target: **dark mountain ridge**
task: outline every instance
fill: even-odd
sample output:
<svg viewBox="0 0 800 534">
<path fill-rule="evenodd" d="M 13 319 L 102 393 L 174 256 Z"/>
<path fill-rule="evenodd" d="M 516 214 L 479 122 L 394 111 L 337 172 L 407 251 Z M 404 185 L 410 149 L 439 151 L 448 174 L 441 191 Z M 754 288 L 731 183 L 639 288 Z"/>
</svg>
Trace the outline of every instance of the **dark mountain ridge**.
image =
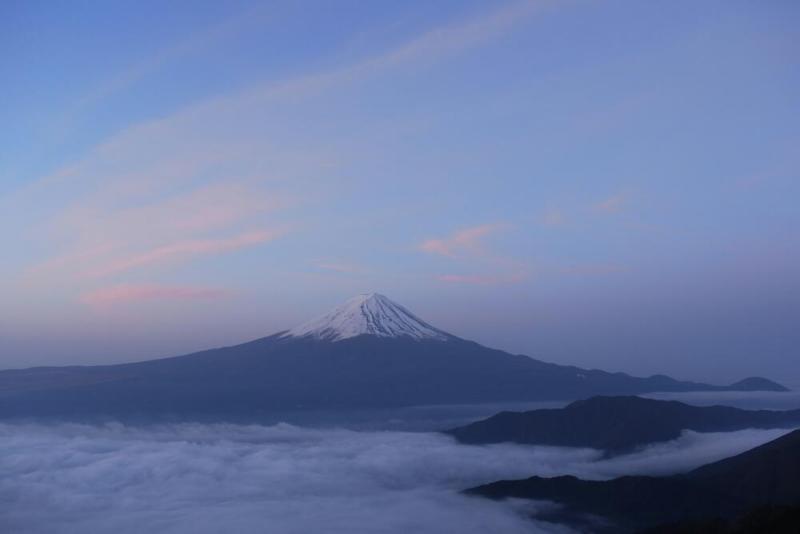
<svg viewBox="0 0 800 534">
<path fill-rule="evenodd" d="M 765 506 L 800 505 L 800 430 L 795 430 L 773 441 L 733 457 L 703 466 L 683 475 L 666 477 L 628 476 L 605 481 L 589 481 L 570 476 L 544 478 L 535 476 L 524 480 L 500 481 L 466 490 L 468 494 L 494 499 L 517 498 L 554 501 L 566 507 L 559 512 L 561 520 L 580 522 L 586 531 L 628 532 L 661 524 L 735 517 L 752 509 Z M 611 521 L 612 525 L 586 522 L 586 515 L 601 517 Z"/>
<path fill-rule="evenodd" d="M 623 453 L 649 444 L 677 439 L 684 430 L 703 432 L 721 432 L 752 428 L 800 428 L 800 409 L 787 411 L 746 410 L 724 406 L 698 407 L 675 401 L 656 400 L 632 396 L 601 396 L 574 402 L 561 409 L 543 409 L 524 412 L 502 412 L 486 419 L 446 431 L 462 443 L 481 444 L 508 442 L 528 444 L 596 448 L 611 454 Z"/>
</svg>

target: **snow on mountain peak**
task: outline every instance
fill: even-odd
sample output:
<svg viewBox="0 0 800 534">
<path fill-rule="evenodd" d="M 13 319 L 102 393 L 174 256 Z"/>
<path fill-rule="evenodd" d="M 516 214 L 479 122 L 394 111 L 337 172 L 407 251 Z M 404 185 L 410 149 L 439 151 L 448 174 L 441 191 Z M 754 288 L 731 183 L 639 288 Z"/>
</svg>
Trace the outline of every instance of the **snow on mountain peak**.
<svg viewBox="0 0 800 534">
<path fill-rule="evenodd" d="M 365 334 L 381 337 L 410 337 L 416 339 L 431 339 L 446 340 L 453 337 L 418 318 L 405 308 L 378 293 L 367 293 L 352 298 L 325 315 L 296 327 L 283 334 L 284 337 L 305 337 L 310 336 L 331 341 L 337 341 Z"/>
</svg>

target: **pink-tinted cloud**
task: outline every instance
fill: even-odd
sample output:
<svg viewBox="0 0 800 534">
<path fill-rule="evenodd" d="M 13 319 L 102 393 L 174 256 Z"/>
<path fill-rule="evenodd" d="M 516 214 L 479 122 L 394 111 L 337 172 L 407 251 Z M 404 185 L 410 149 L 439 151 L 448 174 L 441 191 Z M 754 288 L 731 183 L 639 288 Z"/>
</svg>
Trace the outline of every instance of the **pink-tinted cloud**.
<svg viewBox="0 0 800 534">
<path fill-rule="evenodd" d="M 179 261 L 200 255 L 219 254 L 257 245 L 273 240 L 280 236 L 284 232 L 275 230 L 263 230 L 245 233 L 230 238 L 222 239 L 185 240 L 157 247 L 142 253 L 121 258 L 100 266 L 88 272 L 88 276 L 99 277 L 166 262 Z"/>
<path fill-rule="evenodd" d="M 119 177 L 116 182 L 104 185 L 84 195 L 52 222 L 59 227 L 56 234 L 73 241 L 75 248 L 84 249 L 106 242 L 132 250 L 153 242 L 154 236 L 163 241 L 176 241 L 191 238 L 206 232 L 253 224 L 262 216 L 287 205 L 287 196 L 273 191 L 268 193 L 256 184 L 219 182 L 207 184 L 174 194 L 158 190 L 157 186 L 145 187 L 136 175 Z M 164 165 L 159 176 L 200 173 L 193 163 L 183 170 L 180 165 Z M 166 177 L 160 184 L 168 190 Z M 210 164 L 211 158 L 200 161 Z"/>
<path fill-rule="evenodd" d="M 420 244 L 420 250 L 433 254 L 454 257 L 465 255 L 479 255 L 483 253 L 483 239 L 488 236 L 506 227 L 508 225 L 496 223 L 477 226 L 461 230 L 445 238 L 433 239 L 429 239 Z"/>
<path fill-rule="evenodd" d="M 618 193 L 600 201 L 594 205 L 595 211 L 607 214 L 613 214 L 622 211 L 629 202 L 629 196 L 624 193 Z"/>
<path fill-rule="evenodd" d="M 186 286 L 138 285 L 130 285 L 124 284 L 99 289 L 83 294 L 80 300 L 86 304 L 94 306 L 106 306 L 129 302 L 155 300 L 194 300 L 217 299 L 227 296 L 229 292 L 223 289 Z"/>
</svg>

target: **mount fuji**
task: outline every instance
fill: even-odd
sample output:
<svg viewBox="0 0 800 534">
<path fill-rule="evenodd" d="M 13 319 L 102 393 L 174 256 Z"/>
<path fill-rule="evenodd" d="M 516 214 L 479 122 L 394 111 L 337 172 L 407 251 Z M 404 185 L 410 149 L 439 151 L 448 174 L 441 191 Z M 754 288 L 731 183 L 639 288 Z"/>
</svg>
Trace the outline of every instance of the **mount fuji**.
<svg viewBox="0 0 800 534">
<path fill-rule="evenodd" d="M 746 379 L 731 386 L 718 386 L 677 380 L 661 375 L 646 378 L 549 363 L 489 348 L 455 336 L 434 327 L 383 295 L 373 293 L 356 296 L 327 314 L 289 330 L 243 344 L 174 357 L 127 364 L 95 366 L 49 367 L 0 371 L 0 418 L 40 416 L 67 417 L 98 416 L 125 417 L 150 416 L 254 418 L 287 410 L 338 410 L 385 408 L 439 404 L 469 404 L 547 400 L 573 400 L 598 395 L 620 395 L 662 391 L 723 390 L 783 390 L 782 386 L 761 378 Z"/>
<path fill-rule="evenodd" d="M 354 297 L 325 315 L 285 332 L 282 337 L 312 337 L 323 340 L 338 341 L 362 335 L 390 338 L 406 337 L 418 340 L 431 339 L 445 341 L 457 338 L 434 327 L 420 319 L 403 307 L 384 296 L 376 293 L 369 293 Z"/>
</svg>

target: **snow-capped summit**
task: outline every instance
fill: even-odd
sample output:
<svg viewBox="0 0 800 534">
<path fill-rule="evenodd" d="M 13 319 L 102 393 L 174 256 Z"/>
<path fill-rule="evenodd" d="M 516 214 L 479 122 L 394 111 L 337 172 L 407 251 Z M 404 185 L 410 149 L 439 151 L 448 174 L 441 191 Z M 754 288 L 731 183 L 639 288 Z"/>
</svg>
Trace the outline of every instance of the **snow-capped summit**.
<svg viewBox="0 0 800 534">
<path fill-rule="evenodd" d="M 331 341 L 337 341 L 365 334 L 381 337 L 410 337 L 416 339 L 431 339 L 446 340 L 453 337 L 421 320 L 403 307 L 377 292 L 355 296 L 325 315 L 296 327 L 284 333 L 282 337 L 303 337 L 310 336 Z"/>
</svg>

